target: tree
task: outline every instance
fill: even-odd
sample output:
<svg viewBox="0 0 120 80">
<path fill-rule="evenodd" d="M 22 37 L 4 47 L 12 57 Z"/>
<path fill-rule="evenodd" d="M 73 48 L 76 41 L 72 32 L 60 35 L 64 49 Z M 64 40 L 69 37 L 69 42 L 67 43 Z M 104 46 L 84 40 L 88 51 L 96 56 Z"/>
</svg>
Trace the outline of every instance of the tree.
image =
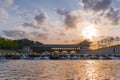
<svg viewBox="0 0 120 80">
<path fill-rule="evenodd" d="M 43 44 L 41 42 L 35 41 L 30 40 L 26 39 L 13 40 L 4 38 L 0 36 L 0 49 L 11 50 L 23 49 L 24 46 L 32 46 L 34 44 Z"/>
<path fill-rule="evenodd" d="M 120 39 L 117 35 L 115 39 L 117 43 L 115 44 L 118 45 L 119 45 Z"/>
</svg>

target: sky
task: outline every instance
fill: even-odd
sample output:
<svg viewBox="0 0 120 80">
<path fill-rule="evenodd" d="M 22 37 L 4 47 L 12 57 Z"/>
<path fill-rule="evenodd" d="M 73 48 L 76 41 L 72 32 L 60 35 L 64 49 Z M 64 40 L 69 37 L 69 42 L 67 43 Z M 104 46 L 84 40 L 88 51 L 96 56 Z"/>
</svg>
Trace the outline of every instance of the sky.
<svg viewBox="0 0 120 80">
<path fill-rule="evenodd" d="M 105 37 L 110 36 L 119 36 L 120 32 L 120 11 L 119 13 L 120 7 L 120 0 L 0 0 L 0 36 L 12 39 L 16 39 L 27 38 L 31 40 L 39 41 L 46 44 L 64 44 L 68 43 L 72 44 L 74 43 L 78 43 L 85 39 L 88 39 L 92 41 L 98 40 Z"/>
</svg>

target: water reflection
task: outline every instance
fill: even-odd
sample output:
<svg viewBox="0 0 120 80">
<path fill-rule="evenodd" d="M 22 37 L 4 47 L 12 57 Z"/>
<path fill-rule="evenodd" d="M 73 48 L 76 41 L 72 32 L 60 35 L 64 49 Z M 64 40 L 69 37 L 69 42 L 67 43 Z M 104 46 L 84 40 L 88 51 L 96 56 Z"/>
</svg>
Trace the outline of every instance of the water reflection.
<svg viewBox="0 0 120 80">
<path fill-rule="evenodd" d="M 112 61 L 106 60 L 102 61 L 88 60 L 81 61 L 77 60 L 58 60 L 54 61 L 56 60 L 51 61 L 49 60 L 45 61 L 40 60 L 42 61 L 19 60 L 13 61 L 15 60 L 11 60 L 11 61 L 4 62 L 0 62 L 0 80 L 120 80 L 120 62 L 118 61 Z"/>
<path fill-rule="evenodd" d="M 86 66 L 85 67 L 87 78 L 87 79 L 92 80 L 94 80 L 96 77 L 98 73 L 96 72 L 96 68 L 95 61 L 91 60 L 93 61 L 86 61 Z"/>
</svg>

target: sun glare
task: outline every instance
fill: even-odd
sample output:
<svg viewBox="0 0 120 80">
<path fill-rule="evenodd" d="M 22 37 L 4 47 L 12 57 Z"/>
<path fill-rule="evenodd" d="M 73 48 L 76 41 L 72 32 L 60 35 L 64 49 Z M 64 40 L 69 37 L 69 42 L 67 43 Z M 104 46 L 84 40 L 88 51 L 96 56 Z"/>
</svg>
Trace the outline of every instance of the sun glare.
<svg viewBox="0 0 120 80">
<path fill-rule="evenodd" d="M 97 36 L 97 30 L 94 25 L 91 24 L 89 25 L 83 29 L 82 33 L 83 37 L 88 39 L 92 39 L 92 38 Z"/>
</svg>

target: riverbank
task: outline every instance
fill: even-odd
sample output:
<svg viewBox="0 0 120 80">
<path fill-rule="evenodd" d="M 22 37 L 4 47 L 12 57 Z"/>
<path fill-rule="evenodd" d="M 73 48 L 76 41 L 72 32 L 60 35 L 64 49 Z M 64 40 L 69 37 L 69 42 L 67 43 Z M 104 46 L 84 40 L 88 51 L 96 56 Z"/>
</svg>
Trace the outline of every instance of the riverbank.
<svg viewBox="0 0 120 80">
<path fill-rule="evenodd" d="M 0 53 L 19 53 L 17 51 L 13 50 L 4 50 L 0 49 Z"/>
<path fill-rule="evenodd" d="M 113 46 L 115 47 L 110 47 L 102 49 L 92 50 L 89 51 L 85 53 L 80 53 L 82 52 L 71 54 L 70 52 L 66 53 L 62 54 L 64 53 L 49 52 L 45 51 L 47 52 L 37 53 L 32 53 L 34 52 L 30 53 L 21 53 L 16 51 L 6 50 L 0 50 L 0 59 L 16 60 L 120 60 L 120 46 Z"/>
<path fill-rule="evenodd" d="M 3 60 L 1 59 L 12 60 L 120 60 L 120 54 L 37 54 L 33 53 L 35 54 L 30 53 L 32 54 L 22 53 L 17 53 L 7 54 L 3 53 L 5 54 L 0 54 L 0 59 Z"/>
</svg>

